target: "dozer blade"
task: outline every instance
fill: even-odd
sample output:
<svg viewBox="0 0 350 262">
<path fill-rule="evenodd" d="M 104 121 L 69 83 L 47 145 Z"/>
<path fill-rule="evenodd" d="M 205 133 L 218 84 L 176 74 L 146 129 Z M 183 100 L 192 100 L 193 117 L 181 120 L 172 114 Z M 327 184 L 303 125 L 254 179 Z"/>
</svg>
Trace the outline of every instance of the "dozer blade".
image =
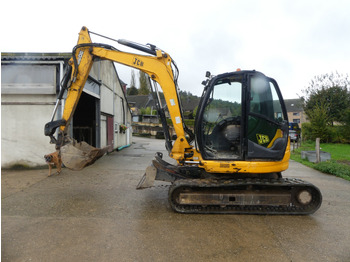
<svg viewBox="0 0 350 262">
<path fill-rule="evenodd" d="M 145 173 L 139 182 L 136 188 L 137 189 L 143 189 L 147 188 L 152 187 L 154 186 L 154 182 L 157 174 L 157 169 L 151 164 L 146 168 L 146 172 Z"/>
<path fill-rule="evenodd" d="M 110 147 L 98 148 L 93 147 L 83 141 L 81 142 L 77 142 L 74 140 L 60 148 L 60 152 L 62 161 L 65 166 L 70 169 L 77 171 L 82 169 L 92 164 L 106 153 Z"/>
</svg>

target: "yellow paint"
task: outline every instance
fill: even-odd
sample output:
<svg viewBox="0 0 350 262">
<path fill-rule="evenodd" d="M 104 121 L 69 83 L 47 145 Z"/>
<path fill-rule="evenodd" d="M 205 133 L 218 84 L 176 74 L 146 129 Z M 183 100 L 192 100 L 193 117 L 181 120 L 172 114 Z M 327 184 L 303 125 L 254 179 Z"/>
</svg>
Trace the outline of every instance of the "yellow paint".
<svg viewBox="0 0 350 262">
<path fill-rule="evenodd" d="M 281 129 L 277 129 L 276 133 L 274 137 L 271 141 L 269 145 L 268 144 L 267 148 L 273 147 L 272 146 L 274 142 L 277 138 L 282 138 L 283 136 L 282 130 Z"/>
</svg>

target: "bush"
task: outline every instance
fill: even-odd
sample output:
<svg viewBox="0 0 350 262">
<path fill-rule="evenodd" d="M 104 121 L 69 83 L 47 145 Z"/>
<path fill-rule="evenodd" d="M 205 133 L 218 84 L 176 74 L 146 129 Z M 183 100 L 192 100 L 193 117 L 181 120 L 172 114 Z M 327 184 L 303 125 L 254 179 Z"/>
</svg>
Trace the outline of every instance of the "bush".
<svg viewBox="0 0 350 262">
<path fill-rule="evenodd" d="M 339 128 L 339 132 L 341 133 L 341 142 L 344 143 L 350 143 L 350 124 L 348 125 L 349 124 L 342 126 Z"/>
<path fill-rule="evenodd" d="M 162 131 L 157 131 L 155 138 L 158 139 L 165 139 L 164 132 Z"/>
<path fill-rule="evenodd" d="M 301 125 L 301 129 L 302 137 L 303 141 L 313 140 L 312 137 L 312 130 L 311 123 L 306 122 L 308 123 L 304 123 Z"/>
<path fill-rule="evenodd" d="M 151 137 L 151 134 L 149 133 L 140 133 L 139 136 L 142 137 Z"/>
<path fill-rule="evenodd" d="M 315 169 L 320 171 L 324 173 L 330 174 L 349 180 L 350 178 L 350 166 L 343 164 L 337 163 L 336 161 L 332 160 L 328 161 L 319 163 L 314 166 Z"/>
<path fill-rule="evenodd" d="M 350 143 L 350 108 L 348 108 L 348 109 L 344 111 L 343 120 L 344 125 L 341 128 L 342 138 L 343 138 L 345 142 Z"/>
<path fill-rule="evenodd" d="M 310 123 L 303 123 L 302 126 L 302 135 L 303 141 L 312 140 L 310 141 L 315 141 L 317 137 L 321 137 L 321 142 L 334 143 L 349 143 L 350 141 L 350 131 L 348 127 L 346 125 L 342 126 L 327 126 L 322 129 L 317 129 L 319 128 L 314 126 Z"/>
<path fill-rule="evenodd" d="M 195 120 L 193 119 L 185 119 L 184 121 L 186 126 L 190 127 L 194 127 L 194 124 Z"/>
<path fill-rule="evenodd" d="M 151 107 L 146 107 L 148 108 L 142 108 L 140 109 L 141 113 L 141 115 L 157 115 L 157 110 L 152 110 Z"/>
</svg>

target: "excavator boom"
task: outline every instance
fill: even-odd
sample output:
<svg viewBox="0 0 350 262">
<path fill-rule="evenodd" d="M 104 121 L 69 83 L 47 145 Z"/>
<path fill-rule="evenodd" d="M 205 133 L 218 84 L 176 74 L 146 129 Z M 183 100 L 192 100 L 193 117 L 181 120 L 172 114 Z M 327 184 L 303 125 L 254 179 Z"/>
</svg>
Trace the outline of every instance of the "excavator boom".
<svg viewBox="0 0 350 262">
<path fill-rule="evenodd" d="M 169 152 L 170 150 L 174 158 L 179 160 L 183 158 L 184 152 L 184 148 L 191 148 L 185 137 L 185 128 L 182 119 L 182 114 L 177 93 L 176 81 L 173 73 L 172 60 L 168 54 L 153 46 L 149 47 L 124 40 L 118 40 L 118 43 L 125 45 L 150 54 L 151 55 L 143 55 L 119 51 L 113 47 L 103 44 L 92 43 L 88 29 L 84 26 L 79 34 L 78 44 L 73 48 L 72 57 L 69 61 L 69 69 L 65 78 L 64 84 L 58 98 L 57 105 L 62 98 L 64 90 L 68 91 L 67 97 L 65 103 L 62 119 L 50 122 L 45 125 L 45 135 L 50 136 L 52 142 L 56 143 L 56 149 L 59 150 L 64 164 L 71 169 L 75 170 L 79 170 L 93 163 L 105 153 L 108 148 L 99 149 L 90 147 L 85 143 L 78 143 L 67 136 L 67 129 L 74 113 L 90 71 L 95 57 L 120 63 L 145 72 L 153 81 L 158 83 L 162 87 L 166 101 L 168 101 L 168 107 L 174 127 L 175 131 L 181 142 L 175 142 L 173 147 L 170 141 L 170 135 L 168 135 L 166 144 Z M 57 128 L 59 128 L 59 133 L 57 139 L 53 137 Z"/>
</svg>

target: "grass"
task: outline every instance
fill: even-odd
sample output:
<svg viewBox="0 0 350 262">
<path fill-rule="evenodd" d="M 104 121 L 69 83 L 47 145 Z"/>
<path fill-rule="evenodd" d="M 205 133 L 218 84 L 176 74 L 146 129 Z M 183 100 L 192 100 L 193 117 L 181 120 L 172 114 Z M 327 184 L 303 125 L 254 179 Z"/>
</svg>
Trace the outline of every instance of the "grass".
<svg viewBox="0 0 350 262">
<path fill-rule="evenodd" d="M 350 144 L 331 144 L 321 143 L 320 147 L 322 151 L 327 152 L 331 154 L 331 160 L 329 161 L 318 163 L 319 164 L 312 163 L 306 160 L 301 159 L 301 151 L 310 150 L 315 150 L 315 142 L 309 141 L 304 141 L 300 147 L 293 152 L 291 152 L 291 159 L 301 163 L 305 165 L 325 173 L 337 176 L 350 181 Z"/>
</svg>

